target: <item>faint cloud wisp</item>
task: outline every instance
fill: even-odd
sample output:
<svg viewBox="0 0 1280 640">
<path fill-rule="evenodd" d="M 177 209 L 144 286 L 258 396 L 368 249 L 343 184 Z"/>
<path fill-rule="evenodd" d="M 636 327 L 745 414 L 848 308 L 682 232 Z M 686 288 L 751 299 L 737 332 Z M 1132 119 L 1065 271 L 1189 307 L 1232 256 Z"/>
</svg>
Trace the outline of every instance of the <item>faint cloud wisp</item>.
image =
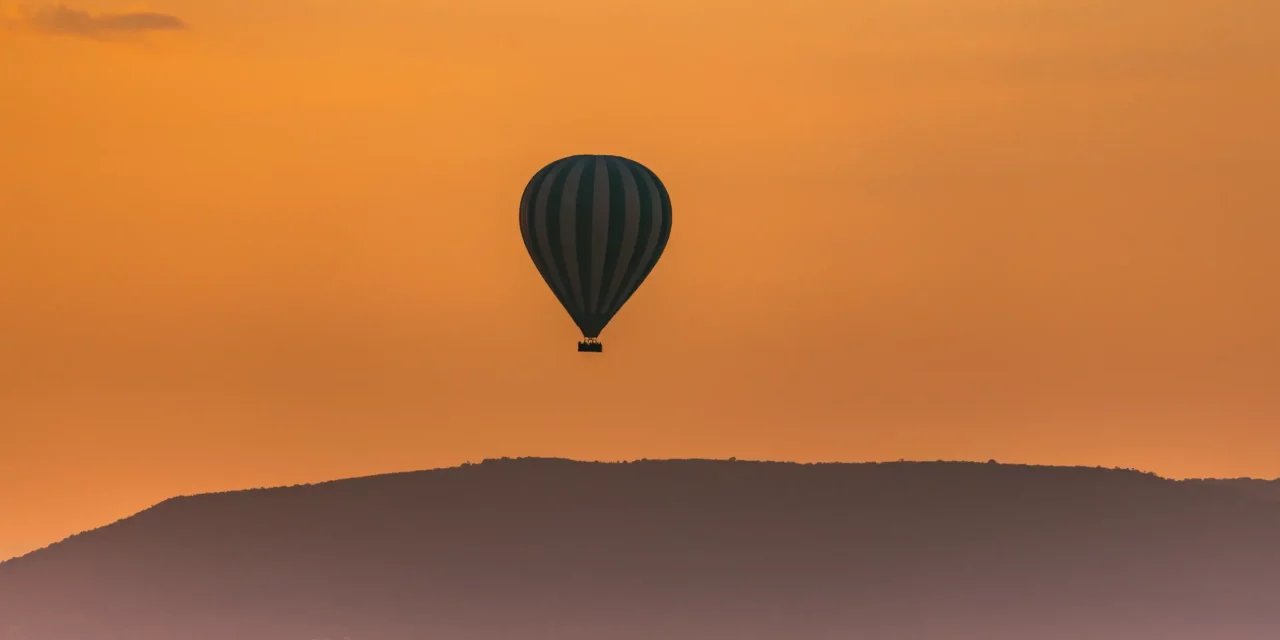
<svg viewBox="0 0 1280 640">
<path fill-rule="evenodd" d="M 157 31 L 174 31 L 188 29 L 187 24 L 176 16 L 161 13 L 145 12 L 111 13 L 92 14 L 87 11 L 73 9 L 61 4 L 32 7 L 20 7 L 19 12 L 23 23 L 30 27 L 43 32 L 92 38 L 103 38 L 115 33 L 131 33 Z"/>
</svg>

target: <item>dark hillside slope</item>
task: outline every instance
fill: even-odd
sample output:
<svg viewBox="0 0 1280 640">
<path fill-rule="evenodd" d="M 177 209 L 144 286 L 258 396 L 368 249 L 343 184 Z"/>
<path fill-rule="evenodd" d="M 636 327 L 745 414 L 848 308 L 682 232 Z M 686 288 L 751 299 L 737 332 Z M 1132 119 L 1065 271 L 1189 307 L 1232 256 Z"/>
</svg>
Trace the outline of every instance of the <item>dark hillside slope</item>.
<svg viewBox="0 0 1280 640">
<path fill-rule="evenodd" d="M 1222 483 L 1177 482 L 1131 471 L 961 463 L 801 464 L 712 461 L 654 461 L 608 464 L 545 459 L 518 459 L 293 487 L 182 497 L 0 566 L 0 638 L 7 640 L 259 640 L 585 639 L 743 640 L 752 639 L 1141 640 L 1274 640 L 1280 637 L 1280 503 Z"/>
<path fill-rule="evenodd" d="M 1256 497 L 1280 502 L 1280 479 L 1270 480 L 1264 480 L 1245 478 L 1237 478 L 1235 479 L 1201 479 L 1183 481 L 1189 484 L 1206 484 L 1227 487 L 1248 493 Z"/>
</svg>

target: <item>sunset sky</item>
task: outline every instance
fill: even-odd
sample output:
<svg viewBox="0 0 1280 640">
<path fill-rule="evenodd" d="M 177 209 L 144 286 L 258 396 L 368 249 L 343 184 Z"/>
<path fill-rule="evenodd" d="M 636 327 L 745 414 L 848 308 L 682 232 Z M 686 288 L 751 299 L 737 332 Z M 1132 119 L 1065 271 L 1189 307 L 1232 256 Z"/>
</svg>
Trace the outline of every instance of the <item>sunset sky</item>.
<svg viewBox="0 0 1280 640">
<path fill-rule="evenodd" d="M 76 1 L 64 7 L 0 3 L 0 560 L 130 514 L 169 496 L 451 465 L 492 456 L 547 455 L 606 460 L 679 456 L 820 460 L 966 459 L 1134 467 L 1168 476 L 1280 476 L 1280 2 L 1272 0 L 828 0 L 611 2 L 486 0 Z M 602 335 L 604 355 L 576 353 L 577 330 L 535 271 L 521 240 L 516 211 L 525 182 L 545 163 L 571 153 L 617 153 L 643 162 L 665 180 L 675 208 L 671 241 L 655 272 Z"/>
</svg>

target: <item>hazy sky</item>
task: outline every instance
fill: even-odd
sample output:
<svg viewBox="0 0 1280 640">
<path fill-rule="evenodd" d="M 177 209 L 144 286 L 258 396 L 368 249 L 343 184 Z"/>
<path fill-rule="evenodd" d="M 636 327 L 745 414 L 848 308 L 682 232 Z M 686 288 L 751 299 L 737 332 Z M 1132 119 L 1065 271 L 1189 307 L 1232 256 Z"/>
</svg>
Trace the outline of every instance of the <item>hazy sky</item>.
<svg viewBox="0 0 1280 640">
<path fill-rule="evenodd" d="M 1280 4 L 1272 0 L 804 0 L 765 2 L 658 0 L 646 3 L 394 0 L 75 2 L 64 7 L 0 5 L 0 559 L 181 494 L 431 467 L 506 455 L 557 455 L 591 459 L 728 456 L 802 460 L 965 459 L 1136 467 L 1171 476 L 1280 476 L 1280 189 Z M 604 356 L 575 352 L 576 329 L 531 265 L 518 231 L 517 205 L 526 180 L 547 161 L 578 152 L 628 155 L 661 175 L 674 199 L 674 227 L 668 251 L 647 282 L 603 334 Z"/>
</svg>

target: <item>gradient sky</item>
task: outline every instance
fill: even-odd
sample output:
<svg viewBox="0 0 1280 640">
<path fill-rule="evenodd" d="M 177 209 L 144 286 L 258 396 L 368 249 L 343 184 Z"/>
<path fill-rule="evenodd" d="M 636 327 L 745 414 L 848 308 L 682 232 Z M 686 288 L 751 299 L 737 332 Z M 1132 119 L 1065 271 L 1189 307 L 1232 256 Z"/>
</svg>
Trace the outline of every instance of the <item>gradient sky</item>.
<svg viewBox="0 0 1280 640">
<path fill-rule="evenodd" d="M 647 2 L 472 0 L 157 1 L 144 5 L 92 0 L 57 8 L 0 4 L 0 559 L 110 521 L 177 494 L 313 481 L 524 454 L 583 458 L 728 457 L 807 460 L 966 459 L 1135 467 L 1171 476 L 1280 476 L 1280 189 L 1280 4 L 1272 0 L 847 0 Z M 603 357 L 575 352 L 576 329 L 534 270 L 518 234 L 517 205 L 526 180 L 547 161 L 577 152 L 629 155 L 662 176 L 675 204 L 672 242 L 653 275 L 603 334 Z"/>
</svg>

